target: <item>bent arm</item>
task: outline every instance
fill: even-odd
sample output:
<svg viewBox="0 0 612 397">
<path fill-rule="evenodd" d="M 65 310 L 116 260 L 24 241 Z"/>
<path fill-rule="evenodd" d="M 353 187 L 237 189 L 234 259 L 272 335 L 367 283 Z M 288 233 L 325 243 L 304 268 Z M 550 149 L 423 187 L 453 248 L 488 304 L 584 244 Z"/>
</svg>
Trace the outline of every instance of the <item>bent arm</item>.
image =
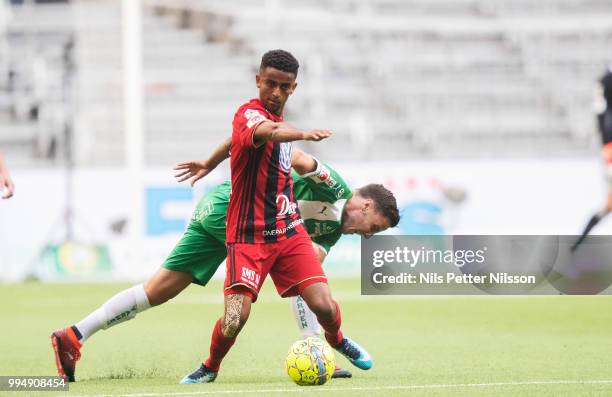
<svg viewBox="0 0 612 397">
<path fill-rule="evenodd" d="M 199 160 L 186 162 L 178 164 L 174 169 L 181 172 L 175 175 L 179 183 L 188 179 L 192 178 L 191 185 L 192 186 L 200 179 L 207 175 L 226 159 L 230 157 L 231 136 L 221 143 L 206 160 Z"/>
<path fill-rule="evenodd" d="M 291 161 L 293 169 L 300 175 L 304 175 L 316 171 L 318 164 L 317 160 L 313 157 L 305 152 L 297 148 L 293 148 L 292 157 Z"/>
<path fill-rule="evenodd" d="M 207 165 L 213 169 L 226 159 L 230 157 L 230 148 L 232 139 L 229 137 L 220 144 L 213 152 L 206 161 Z"/>
</svg>

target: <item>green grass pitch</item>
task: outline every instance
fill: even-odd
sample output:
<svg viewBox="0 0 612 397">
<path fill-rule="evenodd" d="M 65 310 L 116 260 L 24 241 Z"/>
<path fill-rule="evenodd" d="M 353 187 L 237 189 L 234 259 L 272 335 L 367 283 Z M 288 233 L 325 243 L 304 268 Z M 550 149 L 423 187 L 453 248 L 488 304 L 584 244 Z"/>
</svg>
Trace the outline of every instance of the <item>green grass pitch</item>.
<svg viewBox="0 0 612 397">
<path fill-rule="evenodd" d="M 221 283 L 215 282 L 206 287 L 192 286 L 172 302 L 139 315 L 136 319 L 94 335 L 82 349 L 83 356 L 77 367 L 77 382 L 70 385 L 69 396 L 105 395 L 112 396 L 289 396 L 293 395 L 342 396 L 612 396 L 612 296 L 579 297 L 561 296 L 517 297 L 478 296 L 446 297 L 362 297 L 359 293 L 359 279 L 331 281 L 332 289 L 342 308 L 344 332 L 368 348 L 374 359 L 374 368 L 366 372 L 353 367 L 354 378 L 333 380 L 320 387 L 300 387 L 293 384 L 284 372 L 283 361 L 288 348 L 299 336 L 288 303 L 277 297 L 269 281 L 252 311 L 251 318 L 224 362 L 219 376 L 213 385 L 179 385 L 178 381 L 206 358 L 212 325 L 222 312 Z M 2 332 L 0 340 L 0 375 L 55 375 L 55 368 L 49 336 L 54 329 L 74 323 L 128 284 L 47 284 L 0 285 Z M 337 360 L 342 366 L 351 367 L 347 361 L 337 355 Z M 8 393 L 4 395 L 26 396 L 34 393 Z M 50 396 L 59 394 L 46 392 L 39 395 Z"/>
</svg>

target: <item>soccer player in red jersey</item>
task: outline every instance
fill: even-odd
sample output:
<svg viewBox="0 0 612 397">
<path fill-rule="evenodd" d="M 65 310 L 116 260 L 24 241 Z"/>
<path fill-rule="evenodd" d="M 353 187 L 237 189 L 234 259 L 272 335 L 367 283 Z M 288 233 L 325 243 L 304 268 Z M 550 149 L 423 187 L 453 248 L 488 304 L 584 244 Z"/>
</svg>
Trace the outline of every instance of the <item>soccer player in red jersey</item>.
<svg viewBox="0 0 612 397">
<path fill-rule="evenodd" d="M 192 373 L 184 377 L 181 384 L 214 382 L 222 360 L 230 349 L 249 316 L 251 305 L 255 300 L 266 277 L 269 273 L 281 297 L 300 295 L 315 314 L 324 331 L 328 343 L 361 369 L 371 369 L 372 361 L 366 350 L 340 332 L 341 317 L 339 307 L 332 297 L 321 264 L 317 258 L 297 207 L 293 192 L 291 174 L 292 141 L 300 140 L 319 141 L 332 135 L 330 131 L 317 129 L 305 132 L 283 123 L 283 112 L 286 101 L 297 87 L 296 79 L 299 64 L 291 54 L 283 50 L 272 50 L 263 55 L 256 81 L 260 96 L 240 106 L 234 117 L 230 159 L 232 192 L 227 213 L 226 245 L 228 253 L 226 267 L 224 314 L 213 327 L 209 357 Z"/>
</svg>

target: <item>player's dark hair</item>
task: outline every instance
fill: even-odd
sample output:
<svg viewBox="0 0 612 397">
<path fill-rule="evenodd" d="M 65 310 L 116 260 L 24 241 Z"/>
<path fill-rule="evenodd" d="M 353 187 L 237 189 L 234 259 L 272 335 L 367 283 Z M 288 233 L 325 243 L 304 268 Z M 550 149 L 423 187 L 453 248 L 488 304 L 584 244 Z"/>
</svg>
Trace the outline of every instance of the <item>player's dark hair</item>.
<svg viewBox="0 0 612 397">
<path fill-rule="evenodd" d="M 387 218 L 391 227 L 395 227 L 399 222 L 400 218 L 399 211 L 397 207 L 397 203 L 393 193 L 380 184 L 369 184 L 358 189 L 357 191 L 360 196 L 373 200 L 377 211 Z"/>
<path fill-rule="evenodd" d="M 267 67 L 272 67 L 278 70 L 290 73 L 292 73 L 297 76 L 299 64 L 296 58 L 290 53 L 284 50 L 278 49 L 266 52 L 262 57 L 260 66 L 260 70 L 263 70 Z"/>
</svg>

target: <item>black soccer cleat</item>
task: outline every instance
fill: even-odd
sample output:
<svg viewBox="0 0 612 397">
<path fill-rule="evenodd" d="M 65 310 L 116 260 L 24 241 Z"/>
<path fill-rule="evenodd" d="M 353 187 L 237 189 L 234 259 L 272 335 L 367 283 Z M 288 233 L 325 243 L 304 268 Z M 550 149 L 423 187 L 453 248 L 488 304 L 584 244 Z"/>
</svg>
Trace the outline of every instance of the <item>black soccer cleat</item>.
<svg viewBox="0 0 612 397">
<path fill-rule="evenodd" d="M 332 379 L 347 378 L 352 378 L 352 373 L 348 370 L 344 369 L 340 367 L 336 366 L 334 372 L 331 377 Z"/>
<path fill-rule="evenodd" d="M 337 351 L 343 355 L 354 365 L 363 370 L 368 370 L 372 367 L 373 363 L 372 359 L 369 353 L 361 346 L 351 339 L 345 336 L 342 340 L 339 346 L 334 347 L 336 351 Z"/>
<path fill-rule="evenodd" d="M 180 382 L 180 384 L 194 384 L 209 383 L 214 382 L 217 376 L 217 372 L 213 371 L 207 367 L 202 363 L 199 368 L 184 377 Z"/>
</svg>

